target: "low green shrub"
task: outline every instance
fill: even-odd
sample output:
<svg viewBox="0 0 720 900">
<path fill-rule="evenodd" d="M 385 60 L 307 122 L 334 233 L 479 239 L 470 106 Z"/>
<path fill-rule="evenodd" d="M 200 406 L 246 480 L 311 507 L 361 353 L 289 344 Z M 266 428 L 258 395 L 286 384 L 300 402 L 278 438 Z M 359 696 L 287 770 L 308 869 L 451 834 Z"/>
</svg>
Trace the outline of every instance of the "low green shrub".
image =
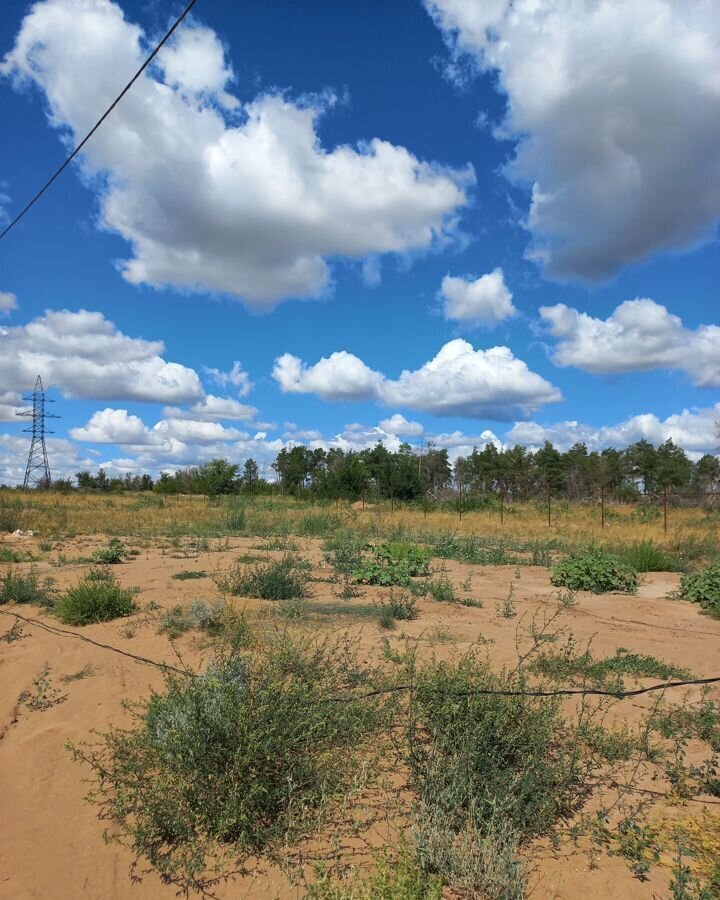
<svg viewBox="0 0 720 900">
<path fill-rule="evenodd" d="M 172 640 L 193 629 L 196 629 L 206 634 L 215 635 L 222 633 L 224 623 L 225 605 L 221 600 L 210 603 L 197 598 L 187 605 L 177 605 L 170 609 L 163 618 L 158 629 L 158 634 L 165 634 Z"/>
<path fill-rule="evenodd" d="M 310 564 L 294 555 L 287 552 L 281 559 L 268 561 L 250 566 L 243 566 L 236 563 L 227 569 L 213 574 L 213 580 L 221 593 L 277 601 L 299 599 L 307 596 Z"/>
<path fill-rule="evenodd" d="M 720 617 L 720 557 L 715 562 L 700 572 L 686 574 L 681 579 L 679 596 L 683 599 L 700 604 L 703 610 L 715 617 Z"/>
<path fill-rule="evenodd" d="M 421 802 L 460 833 L 469 823 L 480 832 L 486 824 L 502 818 L 519 839 L 545 832 L 574 807 L 583 790 L 583 774 L 567 724 L 561 715 L 560 699 L 473 693 L 490 689 L 519 691 L 529 688 L 524 671 L 493 673 L 487 661 L 472 650 L 455 663 L 435 661 L 416 671 L 408 761 L 413 784 Z"/>
<path fill-rule="evenodd" d="M 109 541 L 107 546 L 94 551 L 91 558 L 97 563 L 103 565 L 113 565 L 122 563 L 127 556 L 128 552 L 123 543 L 118 538 L 114 538 Z"/>
<path fill-rule="evenodd" d="M 12 602 L 22 604 L 26 603 L 46 607 L 52 605 L 53 599 L 53 580 L 49 578 L 41 580 L 34 566 L 31 566 L 30 570 L 24 573 L 9 567 L 0 578 L 0 605 Z"/>
<path fill-rule="evenodd" d="M 65 624 L 79 626 L 106 621 L 131 615 L 136 609 L 132 591 L 121 587 L 112 573 L 106 569 L 96 569 L 89 572 L 73 587 L 67 590 L 60 598 L 55 606 L 55 612 Z"/>
<path fill-rule="evenodd" d="M 406 586 L 412 577 L 427 576 L 429 572 L 430 552 L 424 548 L 406 542 L 388 542 L 383 544 L 366 546 L 366 554 L 353 574 L 354 580 L 359 583 L 386 586 Z"/>
<path fill-rule="evenodd" d="M 560 699 L 483 693 L 489 691 L 524 691 L 529 687 L 524 668 L 494 674 L 486 660 L 473 650 L 454 662 L 433 661 L 419 669 L 414 666 L 404 677 L 414 677 L 413 705 L 408 714 L 407 759 L 411 785 L 418 796 L 414 834 L 419 860 L 426 869 L 474 896 L 520 900 L 524 895 L 523 869 L 517 849 L 538 835 L 551 832 L 556 824 L 577 810 L 587 795 L 587 780 L 592 756 L 580 749 L 580 731 L 562 717 Z"/>
<path fill-rule="evenodd" d="M 164 689 L 136 709 L 134 725 L 104 734 L 94 746 L 71 747 L 74 757 L 90 765 L 96 784 L 89 798 L 99 807 L 101 816 L 113 822 L 115 838 L 129 845 L 136 857 L 145 860 L 165 882 L 174 884 L 181 892 L 204 891 L 226 872 L 238 870 L 248 858 L 261 855 L 273 859 L 276 853 L 319 827 L 329 804 L 352 790 L 361 763 L 372 751 L 387 720 L 383 698 L 330 702 L 338 694 L 351 697 L 353 687 L 373 684 L 372 673 L 359 660 L 354 646 L 346 641 L 302 641 L 282 632 L 267 638 L 253 654 L 221 653 L 202 676 L 167 675 Z"/>
<path fill-rule="evenodd" d="M 430 581 L 428 585 L 428 592 L 433 599 L 439 602 L 455 603 L 457 599 L 453 585 L 447 574 L 443 571 L 438 579 Z"/>
<path fill-rule="evenodd" d="M 673 678 L 690 678 L 690 672 L 686 669 L 663 661 L 651 656 L 634 653 L 624 648 L 618 648 L 614 656 L 600 659 L 594 658 L 589 650 L 582 653 L 577 652 L 575 644 L 572 637 L 560 651 L 544 651 L 534 658 L 529 667 L 529 671 L 543 675 L 565 684 L 582 682 L 591 686 L 602 687 L 611 684 L 618 689 L 623 689 L 622 676 L 627 675 L 637 678 L 658 678 L 666 680 Z"/>
<path fill-rule="evenodd" d="M 409 592 L 401 590 L 395 590 L 391 589 L 387 597 L 382 600 L 379 606 L 380 610 L 379 615 L 381 627 L 392 628 L 396 620 L 406 621 L 417 619 L 419 614 L 415 597 Z"/>
<path fill-rule="evenodd" d="M 551 583 L 556 586 L 564 586 L 574 591 L 583 590 L 599 594 L 617 591 L 629 593 L 636 592 L 638 585 L 637 573 L 631 566 L 614 555 L 594 547 L 572 553 L 557 562 L 551 572 Z"/>
<path fill-rule="evenodd" d="M 206 577 L 206 570 L 185 570 L 170 576 L 175 580 L 187 580 L 200 579 Z"/>
</svg>

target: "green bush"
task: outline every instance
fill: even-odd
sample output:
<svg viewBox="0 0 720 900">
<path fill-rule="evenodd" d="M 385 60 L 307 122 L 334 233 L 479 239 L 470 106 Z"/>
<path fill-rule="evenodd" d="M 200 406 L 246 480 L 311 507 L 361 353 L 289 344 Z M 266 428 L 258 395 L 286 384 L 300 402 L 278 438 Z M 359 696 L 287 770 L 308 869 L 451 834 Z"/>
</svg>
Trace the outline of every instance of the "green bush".
<svg viewBox="0 0 720 900">
<path fill-rule="evenodd" d="M 308 596 L 308 579 L 310 563 L 288 552 L 280 559 L 257 564 L 249 567 L 235 564 L 228 569 L 217 573 L 212 577 L 216 585 L 223 594 L 237 595 L 274 601 L 299 599 Z"/>
<path fill-rule="evenodd" d="M 390 609 L 394 617 L 399 620 L 413 620 L 419 618 L 419 612 L 417 609 L 416 599 L 411 593 L 403 591 L 396 591 L 391 589 L 387 598 L 384 602 L 386 606 Z"/>
<path fill-rule="evenodd" d="M 630 593 L 637 591 L 638 582 L 637 573 L 631 566 L 612 554 L 596 548 L 573 553 L 557 562 L 551 572 L 551 583 L 556 586 L 564 586 L 574 591 L 583 590 L 599 594 L 615 591 Z"/>
<path fill-rule="evenodd" d="M 206 570 L 185 570 L 170 576 L 175 580 L 187 580 L 200 579 L 206 577 Z"/>
<path fill-rule="evenodd" d="M 456 601 L 456 597 L 453 585 L 445 572 L 442 572 L 439 578 L 430 582 L 428 586 L 428 590 L 433 599 L 439 602 L 445 602 L 452 603 Z"/>
<path fill-rule="evenodd" d="M 362 759 L 366 759 L 387 719 L 380 699 L 328 702 L 337 695 L 349 695 L 357 684 L 372 685 L 371 674 L 358 660 L 353 646 L 344 641 L 301 642 L 282 633 L 270 638 L 252 655 L 221 654 L 202 676 L 167 676 L 164 689 L 136 710 L 133 727 L 109 731 L 94 747 L 73 747 L 74 756 L 90 765 L 97 783 L 91 799 L 100 806 L 100 815 L 113 821 L 117 838 L 130 846 L 136 857 L 145 859 L 164 881 L 175 884 L 181 892 L 202 891 L 225 872 L 237 870 L 249 857 L 269 856 L 319 827 L 329 803 L 351 790 Z"/>
<path fill-rule="evenodd" d="M 702 571 L 685 575 L 681 579 L 679 594 L 681 598 L 692 602 L 699 603 L 704 611 L 715 617 L 720 618 L 720 558 Z"/>
<path fill-rule="evenodd" d="M 543 833 L 573 807 L 582 788 L 582 776 L 561 710 L 559 698 L 472 694 L 479 690 L 523 690 L 528 688 L 524 672 L 493 674 L 487 661 L 470 651 L 456 663 L 433 661 L 416 674 L 409 768 L 421 802 L 461 830 L 470 822 L 482 831 L 483 824 L 502 818 L 521 839 Z"/>
<path fill-rule="evenodd" d="M 456 662 L 435 661 L 406 675 L 414 675 L 413 703 L 408 715 L 407 762 L 412 785 L 418 796 L 415 835 L 419 861 L 426 868 L 473 895 L 509 900 L 520 900 L 524 895 L 522 864 L 516 852 L 521 845 L 540 834 L 551 832 L 556 823 L 574 812 L 586 796 L 586 779 L 591 765 L 589 755 L 581 751 L 578 731 L 562 718 L 560 699 L 478 693 L 487 690 L 522 691 L 529 687 L 522 668 L 512 672 L 492 673 L 488 662 L 473 650 Z"/>
<path fill-rule="evenodd" d="M 210 603 L 200 599 L 195 599 L 187 606 L 177 605 L 169 610 L 163 618 L 158 629 L 158 633 L 167 635 L 170 639 L 174 639 L 191 630 L 196 629 L 206 634 L 215 635 L 222 633 L 225 610 L 225 604 L 221 601 Z"/>
<path fill-rule="evenodd" d="M 0 605 L 12 602 L 22 604 L 27 603 L 42 606 L 50 606 L 52 602 L 52 586 L 53 582 L 51 577 L 41 581 L 34 567 L 24 574 L 10 567 L 5 572 L 0 578 Z"/>
<path fill-rule="evenodd" d="M 622 560 L 638 572 L 650 572 L 673 571 L 678 567 L 675 559 L 660 548 L 651 540 L 644 540 L 624 549 L 620 553 Z"/>
<path fill-rule="evenodd" d="M 229 531 L 236 533 L 242 532 L 245 528 L 247 523 L 245 504 L 236 502 L 231 505 L 226 515 L 226 526 Z"/>
<path fill-rule="evenodd" d="M 98 569 L 90 572 L 60 598 L 55 607 L 56 614 L 66 624 L 78 626 L 107 621 L 131 615 L 136 609 L 132 591 L 122 588 L 109 570 Z"/>
<path fill-rule="evenodd" d="M 391 586 L 395 585 L 402 586 L 407 585 L 412 577 L 429 575 L 430 551 L 418 546 L 402 542 L 389 542 L 378 545 L 367 545 L 366 549 L 370 555 L 363 558 L 359 566 L 353 573 L 353 577 L 356 582 L 364 584 Z"/>
<path fill-rule="evenodd" d="M 109 565 L 120 564 L 127 557 L 128 552 L 120 539 L 114 538 L 109 541 L 108 545 L 93 552 L 92 557 L 95 562 L 102 565 Z"/>
</svg>

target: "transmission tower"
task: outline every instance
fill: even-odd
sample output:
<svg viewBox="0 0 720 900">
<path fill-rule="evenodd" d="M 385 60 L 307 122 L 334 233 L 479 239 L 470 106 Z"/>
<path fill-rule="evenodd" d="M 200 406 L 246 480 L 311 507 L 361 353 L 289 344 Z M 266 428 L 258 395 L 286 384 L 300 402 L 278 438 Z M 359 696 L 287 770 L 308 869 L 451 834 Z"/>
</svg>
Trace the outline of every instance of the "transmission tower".
<svg viewBox="0 0 720 900">
<path fill-rule="evenodd" d="M 45 423 L 46 418 L 59 418 L 59 416 L 45 412 L 45 403 L 54 401 L 46 399 L 42 381 L 38 375 L 32 395 L 22 398 L 32 404 L 32 408 L 18 412 L 17 415 L 32 418 L 32 424 L 22 430 L 32 435 L 31 443 L 23 485 L 26 489 L 32 487 L 47 488 L 51 487 L 51 478 L 45 439 L 46 432 Z"/>
</svg>

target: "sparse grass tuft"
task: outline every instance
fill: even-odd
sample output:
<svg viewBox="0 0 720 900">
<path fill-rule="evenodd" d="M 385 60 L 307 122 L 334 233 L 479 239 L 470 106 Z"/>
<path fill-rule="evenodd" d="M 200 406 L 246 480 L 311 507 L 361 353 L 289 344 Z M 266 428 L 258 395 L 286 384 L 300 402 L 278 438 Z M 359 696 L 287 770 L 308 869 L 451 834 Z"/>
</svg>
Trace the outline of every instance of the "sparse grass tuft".
<svg viewBox="0 0 720 900">
<path fill-rule="evenodd" d="M 280 559 L 245 567 L 235 563 L 227 569 L 215 573 L 212 577 L 218 589 L 224 595 L 237 595 L 275 601 L 291 600 L 306 597 L 310 564 L 294 555 L 288 553 Z"/>
<path fill-rule="evenodd" d="M 53 582 L 51 578 L 41 580 L 33 566 L 25 574 L 10 567 L 0 578 L 0 605 L 9 603 L 30 604 L 46 607 L 52 605 L 52 586 Z"/>
<path fill-rule="evenodd" d="M 106 570 L 99 569 L 90 572 L 64 594 L 60 598 L 55 606 L 55 612 L 64 624 L 79 626 L 106 621 L 131 615 L 136 609 L 132 591 L 121 587 L 112 573 Z"/>
<path fill-rule="evenodd" d="M 638 572 L 650 572 L 673 571 L 677 570 L 678 564 L 676 560 L 659 547 L 651 540 L 644 540 L 621 550 L 619 555 L 623 562 L 630 566 Z"/>
<path fill-rule="evenodd" d="M 529 671 L 545 676 L 564 684 L 582 683 L 592 687 L 611 687 L 621 691 L 623 687 L 622 676 L 627 675 L 636 678 L 658 678 L 667 680 L 673 678 L 690 678 L 690 672 L 686 669 L 663 661 L 651 656 L 634 653 L 624 648 L 618 648 L 614 656 L 601 659 L 594 658 L 588 649 L 583 653 L 578 653 L 572 636 L 560 651 L 543 651 L 529 664 Z"/>
<path fill-rule="evenodd" d="M 206 577 L 206 570 L 186 570 L 176 573 L 171 576 L 174 580 L 187 580 L 200 579 Z"/>
</svg>

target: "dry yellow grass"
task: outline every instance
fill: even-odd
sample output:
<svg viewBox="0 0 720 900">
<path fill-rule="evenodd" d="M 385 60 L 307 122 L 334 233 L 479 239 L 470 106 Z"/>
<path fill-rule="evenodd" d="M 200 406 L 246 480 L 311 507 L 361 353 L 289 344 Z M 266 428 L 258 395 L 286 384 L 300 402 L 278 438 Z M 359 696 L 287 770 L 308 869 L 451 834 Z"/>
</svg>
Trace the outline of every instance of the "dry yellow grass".
<svg viewBox="0 0 720 900">
<path fill-rule="evenodd" d="M 313 504 L 287 497 L 261 498 L 245 503 L 239 498 L 223 498 L 215 502 L 199 496 L 162 496 L 133 494 L 64 494 L 0 490 L 0 530 L 31 529 L 47 536 L 109 534 L 146 537 L 188 535 L 220 536 L 240 531 L 257 535 L 283 533 L 322 536 L 343 527 L 371 536 L 408 536 L 416 539 L 443 534 L 478 536 L 509 544 L 570 545 L 595 541 L 621 546 L 649 539 L 670 550 L 680 548 L 686 541 L 707 542 L 720 540 L 720 517 L 697 507 L 671 508 L 668 513 L 668 528 L 665 534 L 662 514 L 650 522 L 642 522 L 635 506 L 608 507 L 606 529 L 601 528 L 599 505 L 556 503 L 552 509 L 552 523 L 548 525 L 547 512 L 542 503 L 507 505 L 503 524 L 496 510 L 468 511 L 460 517 L 454 509 L 424 511 L 416 506 L 392 506 L 388 503 L 366 505 L 343 503 Z M 234 517 L 244 509 L 245 523 Z"/>
<path fill-rule="evenodd" d="M 509 544 L 568 545 L 593 541 L 621 546 L 649 540 L 671 551 L 680 549 L 687 540 L 713 542 L 720 538 L 720 517 L 698 507 L 672 508 L 668 511 L 668 529 L 665 533 L 662 513 L 649 522 L 642 521 L 635 506 L 608 507 L 606 527 L 602 530 L 598 505 L 555 503 L 552 510 L 552 525 L 548 525 L 547 512 L 542 503 L 517 504 L 506 508 L 503 524 L 497 510 L 467 511 L 460 517 L 455 509 L 427 510 L 414 506 L 382 504 L 335 503 L 313 504 L 287 497 L 257 498 L 252 504 L 239 498 L 223 498 L 214 502 L 199 496 L 162 496 L 135 494 L 28 493 L 0 490 L 0 530 L 31 529 L 45 535 L 115 534 L 140 537 L 194 535 L 220 536 L 241 531 L 250 534 L 299 534 L 322 536 L 343 527 L 371 536 L 408 536 L 416 539 L 443 534 L 473 535 Z M 244 508 L 245 523 L 232 517 Z"/>
</svg>

